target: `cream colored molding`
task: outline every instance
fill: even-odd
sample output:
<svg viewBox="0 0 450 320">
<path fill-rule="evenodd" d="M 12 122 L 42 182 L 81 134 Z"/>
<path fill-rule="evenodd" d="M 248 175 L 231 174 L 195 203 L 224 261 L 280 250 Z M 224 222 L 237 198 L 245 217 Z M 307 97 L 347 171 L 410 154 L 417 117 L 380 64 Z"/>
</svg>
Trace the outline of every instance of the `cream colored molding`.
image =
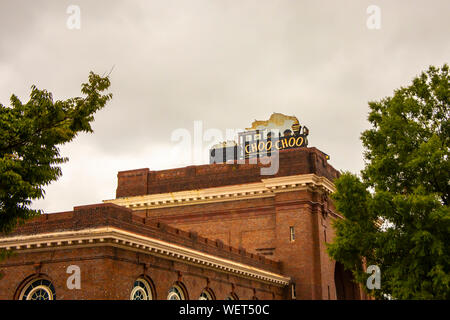
<svg viewBox="0 0 450 320">
<path fill-rule="evenodd" d="M 27 250 L 42 251 L 50 249 L 65 249 L 69 247 L 77 247 L 97 245 L 107 245 L 141 251 L 151 254 L 161 256 L 173 260 L 181 260 L 187 263 L 215 269 L 213 270 L 234 274 L 238 276 L 260 281 L 267 282 L 280 286 L 287 286 L 291 278 L 237 262 L 201 252 L 196 250 L 153 238 L 133 233 L 113 227 L 102 227 L 99 228 L 28 235 L 17 236 L 0 238 L 0 247 L 7 250 L 12 249 L 17 251 Z"/>
<path fill-rule="evenodd" d="M 275 196 L 275 193 L 302 190 L 314 190 L 319 189 L 326 193 L 332 193 L 336 190 L 334 184 L 325 177 L 320 177 L 314 174 L 305 174 L 290 176 L 264 179 L 260 182 L 220 187 L 191 190 L 177 192 L 146 195 L 120 198 L 102 201 L 106 203 L 112 203 L 135 210 L 154 209 L 158 208 L 200 204 L 240 200 L 269 197 Z"/>
<path fill-rule="evenodd" d="M 296 189 L 304 189 L 307 187 L 314 189 L 318 188 L 325 192 L 330 194 L 336 191 L 334 184 L 329 180 L 327 178 L 318 176 L 314 174 L 305 174 L 303 175 L 285 176 L 276 178 L 262 179 L 266 187 L 274 192 L 285 192 L 292 191 Z"/>
</svg>

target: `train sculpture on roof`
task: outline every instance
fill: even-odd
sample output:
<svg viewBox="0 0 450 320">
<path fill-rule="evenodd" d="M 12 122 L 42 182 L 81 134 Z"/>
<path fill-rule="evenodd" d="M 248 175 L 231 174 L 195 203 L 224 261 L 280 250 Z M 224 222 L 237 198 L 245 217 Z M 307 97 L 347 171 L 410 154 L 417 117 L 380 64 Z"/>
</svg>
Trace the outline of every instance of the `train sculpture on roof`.
<svg viewBox="0 0 450 320">
<path fill-rule="evenodd" d="M 224 163 L 228 161 L 232 161 L 269 156 L 274 152 L 279 150 L 296 148 L 307 147 L 309 131 L 306 126 L 301 126 L 298 120 L 295 116 L 289 116 L 279 113 L 273 113 L 269 119 L 270 120 L 262 121 L 255 120 L 250 128 L 246 128 L 245 131 L 238 133 L 238 142 L 234 141 L 227 141 L 214 145 L 210 150 L 210 163 Z"/>
</svg>

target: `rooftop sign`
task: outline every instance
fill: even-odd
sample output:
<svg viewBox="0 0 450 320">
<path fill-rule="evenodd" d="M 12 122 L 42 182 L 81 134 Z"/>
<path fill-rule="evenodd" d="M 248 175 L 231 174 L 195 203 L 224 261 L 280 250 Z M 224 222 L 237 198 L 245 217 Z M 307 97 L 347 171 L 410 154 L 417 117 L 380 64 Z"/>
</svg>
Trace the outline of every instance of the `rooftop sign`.
<svg viewBox="0 0 450 320">
<path fill-rule="evenodd" d="M 210 160 L 211 163 L 219 163 L 231 160 L 247 159 L 257 157 L 270 156 L 272 152 L 275 152 L 279 150 L 304 147 L 308 145 L 307 137 L 309 133 L 308 127 L 302 127 L 295 116 L 289 116 L 279 113 L 273 113 L 269 119 L 264 121 L 255 120 L 250 128 L 245 128 L 247 130 L 238 134 L 238 142 L 233 144 L 229 142 L 217 145 L 211 149 Z"/>
</svg>

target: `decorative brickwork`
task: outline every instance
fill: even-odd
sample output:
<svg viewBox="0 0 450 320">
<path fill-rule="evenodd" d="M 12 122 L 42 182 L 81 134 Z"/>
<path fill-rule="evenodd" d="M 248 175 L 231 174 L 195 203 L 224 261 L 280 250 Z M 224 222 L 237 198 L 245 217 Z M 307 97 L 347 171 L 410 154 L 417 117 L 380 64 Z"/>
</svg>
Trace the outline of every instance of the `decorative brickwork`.
<svg viewBox="0 0 450 320">
<path fill-rule="evenodd" d="M 206 287 L 218 299 L 224 299 L 233 292 L 241 299 L 292 299 L 292 284 L 295 284 L 296 299 L 337 299 L 337 291 L 347 293 L 346 297 L 356 299 L 365 298 L 357 286 L 351 284 L 349 278 L 326 254 L 326 242 L 332 241 L 334 235 L 332 220 L 342 218 L 335 210 L 329 195 L 334 189 L 333 181 L 339 174 L 327 161 L 325 154 L 315 148 L 300 148 L 280 151 L 280 164 L 278 173 L 273 176 L 260 176 L 261 164 L 213 164 L 158 171 L 143 169 L 118 172 L 117 198 L 101 204 L 75 207 L 73 211 L 41 216 L 27 223 L 6 236 L 0 237 L 0 247 L 14 250 L 17 254 L 0 263 L 0 272 L 4 275 L 0 282 L 0 299 L 18 298 L 22 289 L 30 279 L 40 277 L 50 280 L 54 285 L 57 299 L 129 299 L 135 279 L 148 279 L 155 299 L 166 299 L 170 288 L 177 282 L 189 299 L 197 299 Z M 82 289 L 68 290 L 66 269 L 71 264 L 81 268 Z M 336 289 L 335 278 L 339 283 Z"/>
<path fill-rule="evenodd" d="M 260 172 L 261 168 L 268 165 L 246 163 L 248 164 L 216 164 L 192 166 L 181 168 L 157 171 L 150 171 L 148 168 L 142 169 L 118 172 L 118 185 L 116 193 L 116 198 L 150 194 L 155 194 L 197 189 L 209 188 L 223 186 L 245 184 L 261 181 L 262 178 L 268 178 L 274 176 L 261 176 Z M 275 177 L 314 173 L 316 175 L 325 177 L 329 180 L 333 181 L 339 174 L 334 168 L 328 165 L 325 154 L 315 148 L 298 148 L 300 149 L 283 150 L 279 152 L 279 170 Z"/>
</svg>

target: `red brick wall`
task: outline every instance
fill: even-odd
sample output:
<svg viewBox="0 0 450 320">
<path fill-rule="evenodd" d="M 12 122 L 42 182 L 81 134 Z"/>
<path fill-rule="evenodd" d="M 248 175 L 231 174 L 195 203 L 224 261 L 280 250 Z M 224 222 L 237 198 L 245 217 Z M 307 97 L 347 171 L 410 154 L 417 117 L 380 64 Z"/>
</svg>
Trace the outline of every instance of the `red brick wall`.
<svg viewBox="0 0 450 320">
<path fill-rule="evenodd" d="M 18 229 L 16 233 L 25 234 L 56 230 L 69 230 L 104 225 L 116 226 L 134 232 L 179 244 L 222 257 L 290 276 L 296 285 L 297 299 L 336 299 L 334 279 L 335 263 L 326 254 L 326 242 L 332 241 L 334 233 L 331 223 L 335 210 L 330 200 L 319 191 L 304 190 L 278 193 L 273 197 L 170 207 L 132 212 L 128 209 L 111 204 L 77 207 L 71 212 L 41 217 Z M 157 290 L 158 298 L 165 298 L 169 288 L 179 277 L 179 271 L 191 297 L 197 299 L 208 278 L 211 286 L 219 300 L 230 292 L 233 284 L 237 295 L 242 298 L 251 298 L 254 289 L 258 290 L 258 296 L 270 298 L 273 292 L 276 298 L 290 298 L 290 291 L 268 286 L 252 281 L 146 255 L 138 255 L 130 251 L 113 249 L 113 256 L 92 262 L 88 259 L 79 261 L 88 270 L 99 270 L 113 278 L 109 279 L 88 275 L 88 285 L 97 286 L 103 281 L 109 283 L 100 288 L 91 290 L 92 298 L 127 299 L 134 279 L 142 273 L 146 264 Z M 260 170 L 260 165 L 241 165 L 216 164 L 159 171 L 143 169 L 119 172 L 117 193 L 118 197 L 179 191 L 261 181 Z M 277 176 L 313 173 L 333 180 L 339 173 L 328 164 L 323 153 L 313 147 L 280 151 L 280 169 Z M 29 261 L 21 260 L 6 279 L 8 293 L 22 279 L 32 272 L 32 264 L 43 260 L 37 255 Z M 50 277 L 60 277 L 64 264 L 60 265 L 55 261 L 54 268 L 44 269 Z M 82 257 L 84 253 L 68 251 L 68 255 L 74 259 Z M 295 226 L 295 241 L 290 241 L 290 226 Z M 216 239 L 220 239 L 225 245 L 221 249 Z M 272 254 L 266 256 L 268 260 L 258 254 Z M 61 288 L 61 296 L 65 297 L 65 291 Z M 192 231 L 200 235 L 194 238 Z M 59 270 L 56 275 L 52 270 Z"/>
<path fill-rule="evenodd" d="M 149 169 L 145 168 L 146 169 L 139 169 L 126 171 L 117 173 L 119 183 L 115 194 L 120 194 L 124 196 L 129 195 L 143 195 L 147 193 L 147 181 Z"/>
<path fill-rule="evenodd" d="M 282 262 L 282 272 L 292 278 L 296 285 L 297 299 L 336 299 L 336 291 L 334 282 L 335 262 L 330 259 L 326 251 L 326 242 L 332 241 L 334 234 L 331 221 L 337 217 L 333 213 L 335 209 L 330 199 L 319 191 L 296 191 L 279 193 L 274 197 L 163 208 L 137 211 L 137 214 L 149 220 L 162 221 L 185 231 L 193 230 L 202 236 L 213 239 L 219 239 L 234 247 L 243 247 L 249 252 L 271 254 L 267 256 Z M 148 172 L 148 194 L 169 192 L 226 185 L 256 182 L 269 176 L 260 176 L 260 165 L 243 165 L 216 164 L 201 166 L 193 166 L 177 169 Z M 333 181 L 340 174 L 328 164 L 324 154 L 315 148 L 301 148 L 280 151 L 280 169 L 276 176 L 284 176 L 313 173 Z M 134 195 L 131 189 L 125 188 L 126 180 L 119 179 L 118 197 Z M 290 241 L 290 226 L 295 226 L 295 241 Z"/>
<path fill-rule="evenodd" d="M 147 214 L 148 219 L 152 218 L 164 221 L 175 227 L 185 230 L 195 230 L 198 234 L 208 238 L 217 238 L 234 247 L 243 247 L 250 253 L 273 252 L 269 257 L 282 262 L 282 273 L 291 277 L 296 284 L 297 299 L 328 299 L 328 286 L 330 286 L 331 299 L 335 298 L 334 293 L 334 262 L 329 259 L 325 249 L 324 228 L 322 224 L 327 225 L 327 242 L 333 238 L 333 232 L 330 222 L 330 215 L 323 216 L 323 205 L 324 201 L 321 194 L 302 191 L 277 193 L 274 198 L 267 198 L 190 206 L 151 210 L 140 214 Z M 290 226 L 295 227 L 295 241 L 290 241 Z M 256 249 L 275 249 L 259 251 Z"/>
<path fill-rule="evenodd" d="M 13 299 L 26 279 L 39 273 L 50 279 L 56 288 L 57 299 L 128 299 L 134 282 L 138 276 L 144 273 L 154 282 L 158 299 L 166 299 L 168 291 L 175 281 L 182 281 L 186 287 L 191 299 L 197 299 L 208 283 L 218 299 L 225 299 L 234 286 L 235 293 L 242 299 L 251 299 L 255 289 L 257 298 L 284 298 L 286 290 L 272 285 L 241 278 L 231 274 L 226 274 L 197 266 L 188 265 L 181 261 L 174 261 L 144 253 L 132 251 L 127 249 L 104 246 L 100 247 L 88 247 L 88 244 L 65 249 L 41 248 L 33 248 L 26 251 L 19 251 L 11 257 L 0 262 L 0 272 L 3 276 L 0 280 L 0 299 Z M 217 242 L 200 236 L 193 232 L 183 231 L 154 220 L 141 217 L 130 210 L 113 204 L 101 204 L 75 207 L 74 211 L 41 216 L 32 220 L 21 226 L 7 236 L 25 235 L 109 226 L 177 244 L 190 248 L 280 274 L 280 264 L 274 261 Z M 69 290 L 65 284 L 69 276 L 66 272 L 68 265 L 76 265 L 81 268 L 82 290 Z"/>
<path fill-rule="evenodd" d="M 112 247 L 97 247 L 47 251 L 41 252 L 18 253 L 0 264 L 0 269 L 3 274 L 0 284 L 0 299 L 13 299 L 26 278 L 39 273 L 53 283 L 56 293 L 56 298 L 60 300 L 71 299 L 129 299 L 134 281 L 143 274 L 150 278 L 154 285 L 157 299 L 166 299 L 168 291 L 175 281 L 181 280 L 187 289 L 190 299 L 198 299 L 202 290 L 207 286 L 212 289 L 218 299 L 225 299 L 233 287 L 240 299 L 251 299 L 256 291 L 256 296 L 260 299 L 284 299 L 284 292 L 282 288 L 194 266 L 150 255 Z M 66 284 L 67 278 L 71 275 L 65 272 L 70 265 L 76 265 L 80 267 L 81 275 L 81 289 L 68 289 Z"/>
<path fill-rule="evenodd" d="M 267 178 L 271 176 L 260 176 L 261 167 L 266 166 L 261 164 L 250 164 L 218 164 L 191 166 L 181 168 L 157 171 L 151 171 L 148 169 L 142 169 L 118 172 L 118 186 L 116 190 L 116 198 L 148 194 L 153 194 L 222 186 L 240 184 L 261 181 L 261 178 Z M 333 167 L 328 164 L 325 156 L 322 152 L 315 148 L 300 148 L 294 149 L 281 150 L 279 153 L 279 170 L 275 177 L 292 175 L 314 173 L 320 176 L 324 176 L 333 181 L 340 174 Z"/>
<path fill-rule="evenodd" d="M 264 257 L 243 251 L 238 248 L 227 245 L 223 246 L 219 246 L 215 239 L 208 239 L 191 232 L 183 230 L 166 225 L 163 221 L 157 221 L 154 219 L 147 219 L 134 213 L 129 209 L 110 203 L 99 204 L 75 207 L 73 212 L 57 213 L 38 217 L 17 228 L 7 236 L 43 233 L 70 230 L 78 230 L 106 226 L 116 227 L 120 229 L 181 245 L 190 248 L 245 264 L 277 273 L 280 271 L 280 264 L 276 261 L 271 260 Z"/>
</svg>

